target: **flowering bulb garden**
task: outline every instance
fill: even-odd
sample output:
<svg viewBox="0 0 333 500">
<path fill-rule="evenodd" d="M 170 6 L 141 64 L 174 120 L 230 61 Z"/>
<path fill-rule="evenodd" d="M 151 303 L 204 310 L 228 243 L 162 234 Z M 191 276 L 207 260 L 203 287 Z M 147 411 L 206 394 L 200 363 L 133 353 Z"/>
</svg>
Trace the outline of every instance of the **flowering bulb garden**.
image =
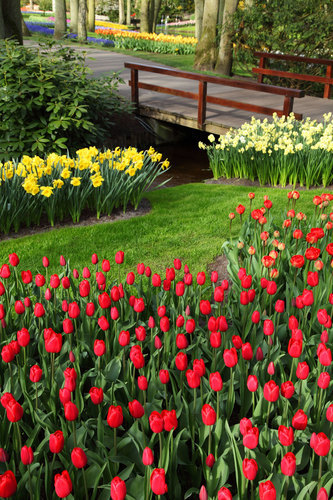
<svg viewBox="0 0 333 500">
<path fill-rule="evenodd" d="M 162 155 L 151 148 L 146 151 L 139 151 L 133 147 L 125 149 L 116 148 L 112 151 L 99 152 L 95 147 L 78 150 L 75 159 L 64 155 L 50 154 L 45 160 L 37 156 L 23 156 L 21 161 L 8 161 L 0 165 L 0 196 L 3 201 L 0 211 L 0 230 L 6 234 L 11 230 L 17 231 L 23 225 L 39 224 L 41 217 L 45 215 L 51 225 L 69 215 L 74 222 L 79 222 L 83 210 L 87 208 L 96 213 L 97 218 L 104 214 L 110 215 L 115 208 L 121 207 L 125 211 L 130 202 L 136 209 L 144 193 L 151 185 L 155 179 L 169 167 L 168 160 L 161 161 Z"/>
<path fill-rule="evenodd" d="M 284 223 L 275 225 L 272 202 L 267 198 L 257 200 L 254 193 L 249 193 L 249 207 L 238 205 L 228 218 L 240 217 L 243 223 L 238 242 L 227 242 L 223 247 L 229 261 L 229 279 L 213 271 L 208 277 L 203 270 L 193 277 L 186 263 L 177 258 L 161 277 L 142 262 L 122 280 L 121 268 L 126 255 L 120 250 L 113 257 L 119 267 L 119 277 L 110 275 L 110 262 L 95 255 L 83 270 L 71 269 L 62 255 L 58 274 L 48 275 L 49 260 L 45 255 L 36 276 L 20 266 L 19 257 L 13 252 L 0 269 L 1 399 L 0 448 L 0 497 L 61 498 L 122 499 L 181 498 L 219 499 L 328 499 L 333 482 L 331 444 L 333 413 L 331 390 L 333 212 L 329 212 L 333 195 L 314 196 L 312 213 L 303 214 L 298 191 L 291 191 L 288 196 Z"/>
<path fill-rule="evenodd" d="M 293 114 L 287 117 L 278 118 L 276 114 L 273 115 L 273 122 L 252 118 L 251 122 L 246 122 L 236 130 L 231 130 L 216 141 L 214 135 L 209 135 L 210 145 L 199 142 L 199 147 L 206 150 L 214 178 L 225 177 L 230 178 L 234 177 L 258 180 L 262 186 L 269 183 L 275 186 L 279 184 L 284 187 L 288 184 L 295 186 L 296 182 L 308 188 L 312 186 L 327 186 L 333 183 L 333 163 L 332 159 L 333 141 L 333 126 L 332 113 L 323 116 L 323 122 L 318 122 L 309 118 L 300 122 L 295 119 Z"/>
</svg>

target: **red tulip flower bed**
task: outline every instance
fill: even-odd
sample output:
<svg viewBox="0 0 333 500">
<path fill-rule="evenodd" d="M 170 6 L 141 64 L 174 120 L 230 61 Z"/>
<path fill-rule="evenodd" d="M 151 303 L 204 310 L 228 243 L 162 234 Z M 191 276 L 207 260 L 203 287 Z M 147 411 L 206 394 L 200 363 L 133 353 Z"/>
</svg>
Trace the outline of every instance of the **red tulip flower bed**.
<svg viewBox="0 0 333 500">
<path fill-rule="evenodd" d="M 64 258 L 60 259 L 59 274 L 48 275 L 48 258 L 43 259 L 43 272 L 33 277 L 30 271 L 20 269 L 19 258 L 14 252 L 0 269 L 1 400 L 0 415 L 0 497 L 47 499 L 56 498 L 134 500 L 160 498 L 176 500 L 185 498 L 216 499 L 328 499 L 333 482 L 331 444 L 333 405 L 331 401 L 332 287 L 332 218 L 328 208 L 333 196 L 314 197 L 314 211 L 306 216 L 299 210 L 298 191 L 288 193 L 288 206 L 284 223 L 275 225 L 271 200 L 264 198 L 262 208 L 253 209 L 254 195 L 250 193 L 250 208 L 238 206 L 236 211 L 244 221 L 238 243 L 224 244 L 229 261 L 229 280 L 219 278 L 217 273 L 193 275 L 178 258 L 162 277 L 141 264 L 122 281 L 111 275 L 109 261 L 93 255 L 90 267 L 71 271 Z M 125 255 L 117 251 L 115 258 L 120 270 Z"/>
</svg>

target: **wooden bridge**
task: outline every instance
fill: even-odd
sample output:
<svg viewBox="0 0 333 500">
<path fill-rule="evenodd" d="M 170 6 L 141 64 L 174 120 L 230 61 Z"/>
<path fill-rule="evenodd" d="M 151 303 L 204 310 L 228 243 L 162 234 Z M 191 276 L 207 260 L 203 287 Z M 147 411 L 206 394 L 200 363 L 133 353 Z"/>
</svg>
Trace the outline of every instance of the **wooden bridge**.
<svg viewBox="0 0 333 500">
<path fill-rule="evenodd" d="M 304 91 L 270 85 L 262 84 L 262 74 L 268 74 L 264 68 L 260 76 L 260 82 L 254 82 L 249 79 L 242 79 L 222 78 L 182 71 L 170 68 L 148 64 L 125 62 L 125 68 L 130 70 L 130 79 L 131 99 L 140 115 L 212 133 L 223 134 L 231 127 L 236 128 L 241 126 L 244 121 L 249 121 L 252 116 L 262 119 L 275 113 L 281 116 L 294 112 L 297 119 L 309 117 L 321 121 L 324 113 L 333 112 L 333 100 L 306 96 Z M 332 85 L 333 81 L 330 74 L 325 78 L 321 78 L 321 83 L 325 83 L 326 97 L 329 97 L 328 85 Z"/>
</svg>

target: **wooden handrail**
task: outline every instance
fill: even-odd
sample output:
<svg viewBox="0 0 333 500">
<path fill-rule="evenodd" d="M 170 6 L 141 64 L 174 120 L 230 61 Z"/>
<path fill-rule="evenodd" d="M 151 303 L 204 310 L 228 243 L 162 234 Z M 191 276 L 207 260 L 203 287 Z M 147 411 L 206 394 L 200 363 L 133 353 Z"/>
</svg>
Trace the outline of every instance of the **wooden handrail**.
<svg viewBox="0 0 333 500">
<path fill-rule="evenodd" d="M 333 64 L 333 60 L 322 58 L 311 58 L 303 56 L 299 56 L 279 54 L 264 52 L 254 52 L 254 56 L 259 57 L 260 59 L 258 68 L 253 68 L 251 71 L 258 74 L 258 83 L 263 83 L 263 76 L 273 76 L 315 82 L 324 84 L 324 91 L 323 98 L 330 98 L 331 88 L 333 84 L 332 72 Z M 265 68 L 265 63 L 267 59 L 283 60 L 287 61 L 321 65 L 326 66 L 326 77 L 284 71 L 274 70 Z"/>
<path fill-rule="evenodd" d="M 278 116 L 289 115 L 293 109 L 293 102 L 294 98 L 300 98 L 305 96 L 304 90 L 292 89 L 259 83 L 198 74 L 164 67 L 146 65 L 138 63 L 125 63 L 125 67 L 131 70 L 131 78 L 129 82 L 131 89 L 131 98 L 133 103 L 138 107 L 139 103 L 139 89 L 144 89 L 173 95 L 185 98 L 193 99 L 198 101 L 198 119 L 197 117 L 198 128 L 202 129 L 205 123 L 207 102 L 217 104 L 226 107 L 230 107 L 270 115 L 277 112 Z M 207 95 L 207 84 L 209 83 L 262 92 L 284 96 L 284 100 L 283 109 L 275 109 L 237 101 L 210 96 Z M 198 93 L 195 93 L 162 86 L 139 82 L 138 75 L 138 71 L 142 71 L 198 81 L 199 84 Z M 302 114 L 295 113 L 296 119 L 302 120 Z"/>
</svg>

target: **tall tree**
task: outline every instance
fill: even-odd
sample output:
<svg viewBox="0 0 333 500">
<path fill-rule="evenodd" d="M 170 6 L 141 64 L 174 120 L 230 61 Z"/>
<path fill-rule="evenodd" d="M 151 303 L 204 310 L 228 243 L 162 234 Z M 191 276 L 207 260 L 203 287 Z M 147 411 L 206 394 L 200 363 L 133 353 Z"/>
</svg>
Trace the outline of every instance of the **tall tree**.
<svg viewBox="0 0 333 500">
<path fill-rule="evenodd" d="M 125 4 L 124 0 L 120 0 L 118 1 L 119 9 L 119 24 L 124 24 L 125 22 Z"/>
<path fill-rule="evenodd" d="M 150 31 L 149 20 L 149 0 L 141 0 L 140 17 L 140 31 L 143 32 L 148 32 Z"/>
<path fill-rule="evenodd" d="M 215 67 L 215 71 L 225 75 L 231 75 L 232 65 L 233 48 L 232 43 L 232 33 L 230 25 L 231 20 L 237 8 L 238 0 L 225 0 L 222 29 L 218 53 Z"/>
<path fill-rule="evenodd" d="M 0 39 L 12 38 L 17 40 L 19 44 L 23 45 L 22 26 L 22 20 L 20 8 L 20 0 L 0 0 Z"/>
<path fill-rule="evenodd" d="M 87 40 L 87 1 L 85 0 L 79 0 L 78 22 L 78 40 L 83 41 Z"/>
<path fill-rule="evenodd" d="M 204 0 L 194 0 L 195 6 L 195 37 L 199 40 L 201 36 L 202 32 L 203 19 L 204 5 Z"/>
<path fill-rule="evenodd" d="M 131 22 L 131 0 L 127 0 L 126 7 L 126 24 L 129 26 Z"/>
<path fill-rule="evenodd" d="M 203 27 L 201 36 L 196 47 L 195 60 L 194 68 L 198 69 L 210 71 L 214 69 L 216 59 L 217 47 L 216 49 L 217 26 L 219 0 L 205 0 L 203 18 Z"/>
<path fill-rule="evenodd" d="M 54 37 L 56 39 L 62 39 L 65 34 L 67 30 L 66 11 L 66 5 L 65 0 L 56 0 L 55 9 L 55 16 Z"/>
<path fill-rule="evenodd" d="M 78 16 L 79 4 L 79 0 L 70 0 L 70 20 L 71 18 L 70 26 L 70 30 L 73 34 L 78 32 Z"/>
<path fill-rule="evenodd" d="M 95 31 L 95 0 L 88 0 L 88 21 L 87 23 L 88 31 L 93 32 Z"/>
</svg>

